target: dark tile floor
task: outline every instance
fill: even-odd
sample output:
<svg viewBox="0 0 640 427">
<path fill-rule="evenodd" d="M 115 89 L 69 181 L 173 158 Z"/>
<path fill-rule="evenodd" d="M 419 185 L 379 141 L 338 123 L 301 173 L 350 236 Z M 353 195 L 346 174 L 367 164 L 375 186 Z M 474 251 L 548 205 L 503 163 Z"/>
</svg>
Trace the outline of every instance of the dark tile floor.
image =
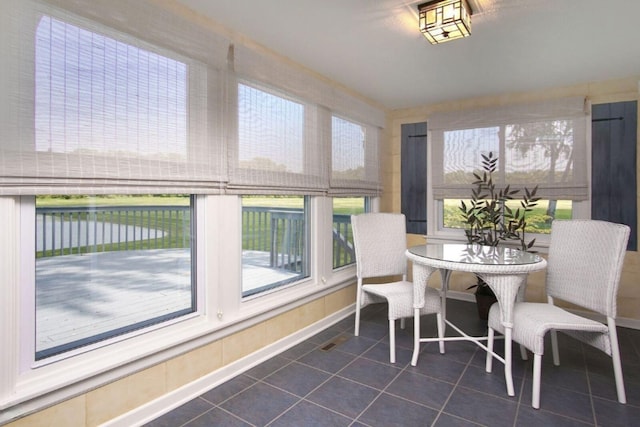
<svg viewBox="0 0 640 427">
<path fill-rule="evenodd" d="M 514 347 L 514 378 L 516 397 L 507 397 L 501 363 L 494 361 L 494 373 L 484 371 L 484 352 L 471 342 L 447 342 L 445 355 L 438 354 L 437 343 L 424 344 L 417 367 L 411 367 L 412 329 L 409 321 L 406 329 L 397 331 L 397 364 L 389 364 L 386 308 L 383 304 L 363 309 L 360 337 L 353 337 L 353 315 L 339 323 L 149 423 L 149 427 L 172 426 L 394 426 L 640 426 L 640 331 L 623 328 L 619 329 L 628 404 L 617 403 L 611 358 L 564 335 L 559 334 L 561 367 L 553 366 L 550 355 L 544 357 L 542 375 L 541 410 L 535 410 L 530 407 L 532 359 L 523 362 Z M 479 320 L 473 303 L 451 300 L 448 304 L 448 317 L 464 330 L 483 335 L 487 325 Z M 423 318 L 424 327 L 434 333 L 434 316 Z M 331 342 L 337 343 L 328 350 L 324 348 Z M 495 346 L 500 350 L 501 340 Z"/>
</svg>

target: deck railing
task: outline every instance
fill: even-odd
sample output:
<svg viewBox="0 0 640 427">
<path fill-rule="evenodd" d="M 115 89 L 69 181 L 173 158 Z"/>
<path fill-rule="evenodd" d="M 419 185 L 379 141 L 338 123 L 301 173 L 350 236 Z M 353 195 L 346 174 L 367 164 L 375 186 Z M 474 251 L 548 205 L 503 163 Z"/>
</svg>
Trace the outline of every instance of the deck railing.
<svg viewBox="0 0 640 427">
<path fill-rule="evenodd" d="M 189 248 L 191 231 L 189 206 L 119 206 L 93 207 L 40 207 L 36 209 L 36 250 L 39 257 L 123 250 L 150 249 Z M 259 207 L 243 207 L 242 225 L 243 233 L 242 250 L 264 251 L 270 253 L 270 266 L 301 273 L 305 264 L 304 212 L 298 209 Z M 333 215 L 333 264 L 335 268 L 354 262 L 353 240 L 349 215 Z"/>
<path fill-rule="evenodd" d="M 109 206 L 103 207 L 91 206 L 89 207 L 36 207 L 36 250 L 39 257 L 123 250 L 147 249 L 188 248 L 190 244 L 190 206 Z"/>
</svg>

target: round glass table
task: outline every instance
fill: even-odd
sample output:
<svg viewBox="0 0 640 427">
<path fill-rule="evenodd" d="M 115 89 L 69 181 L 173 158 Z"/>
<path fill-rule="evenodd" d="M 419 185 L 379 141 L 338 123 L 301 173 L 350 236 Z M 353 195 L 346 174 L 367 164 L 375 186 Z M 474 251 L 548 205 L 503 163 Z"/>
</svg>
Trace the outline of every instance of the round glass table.
<svg viewBox="0 0 640 427">
<path fill-rule="evenodd" d="M 442 277 L 441 284 L 442 320 L 459 333 L 460 337 L 445 337 L 445 341 L 454 340 L 466 340 L 473 341 L 504 364 L 508 396 L 515 396 L 511 371 L 511 332 L 513 324 L 512 313 L 516 298 L 523 298 L 528 273 L 546 268 L 546 260 L 539 255 L 504 246 L 494 247 L 469 244 L 428 243 L 408 248 L 406 253 L 407 258 L 413 262 L 414 301 L 414 349 L 411 364 L 415 367 L 418 358 L 420 343 L 438 341 L 438 338 L 420 338 L 419 311 L 424 305 L 426 288 L 429 277 L 436 271 L 440 271 Z M 482 343 L 488 337 L 472 337 L 446 319 L 446 293 L 448 289 L 451 271 L 459 271 L 473 273 L 485 281 L 495 294 L 499 305 L 502 323 L 505 329 L 505 353 L 503 357 L 495 353 Z"/>
</svg>

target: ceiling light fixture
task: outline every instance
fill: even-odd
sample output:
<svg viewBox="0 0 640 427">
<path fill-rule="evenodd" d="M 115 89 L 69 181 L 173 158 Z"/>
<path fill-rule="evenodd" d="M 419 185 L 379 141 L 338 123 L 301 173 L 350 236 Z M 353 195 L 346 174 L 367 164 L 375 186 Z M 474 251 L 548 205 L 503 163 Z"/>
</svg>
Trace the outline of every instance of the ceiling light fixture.
<svg viewBox="0 0 640 427">
<path fill-rule="evenodd" d="M 435 0 L 418 5 L 419 17 L 419 29 L 431 44 L 438 44 L 452 40 L 469 36 L 471 29 L 471 16 L 472 12 L 466 0 Z"/>
</svg>

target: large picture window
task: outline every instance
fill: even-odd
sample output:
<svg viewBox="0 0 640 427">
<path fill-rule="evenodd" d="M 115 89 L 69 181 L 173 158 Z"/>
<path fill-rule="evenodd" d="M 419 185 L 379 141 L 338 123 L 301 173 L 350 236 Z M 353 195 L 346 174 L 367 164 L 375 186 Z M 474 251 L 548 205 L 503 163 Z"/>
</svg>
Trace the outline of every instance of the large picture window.
<svg viewBox="0 0 640 427">
<path fill-rule="evenodd" d="M 169 195 L 129 195 L 118 193 L 98 196 L 66 195 L 36 197 L 35 288 L 35 360 L 41 360 L 185 315 L 196 310 L 193 202 L 191 196 Z M 52 180 L 66 176 L 65 184 L 74 181 L 79 187 L 103 193 L 113 189 L 130 189 L 139 179 L 163 179 L 181 170 L 168 165 L 186 164 L 190 158 L 189 119 L 189 68 L 187 64 L 114 37 L 45 15 L 38 21 L 35 40 L 35 157 L 41 177 L 50 176 Z M 38 194 L 52 191 L 37 188 Z"/>
<path fill-rule="evenodd" d="M 9 0 L 4 4 L 0 43 L 3 60 L 0 113 L 0 205 L 4 242 L 1 286 L 6 292 L 0 306 L 0 349 L 0 401 L 16 418 L 97 388 L 218 340 L 240 326 L 249 327 L 269 316 L 269 310 L 293 309 L 348 285 L 353 273 L 348 215 L 366 210 L 369 199 L 381 195 L 380 148 L 386 117 L 382 109 L 281 58 L 185 14 L 171 14 L 163 2 L 127 2 L 125 9 L 103 0 Z"/>
<path fill-rule="evenodd" d="M 187 314 L 195 311 L 194 240 L 192 198 L 188 196 L 111 196 L 40 196 L 36 198 L 35 309 L 36 342 L 35 355 L 38 360 L 101 341 Z"/>
<path fill-rule="evenodd" d="M 432 170 L 432 197 L 440 208 L 439 230 L 451 228 L 465 228 L 459 207 L 461 201 L 470 198 L 470 186 L 476 179 L 475 174 L 482 174 L 482 156 L 491 153 L 498 158 L 497 168 L 493 176 L 496 189 L 509 185 L 512 190 L 538 189 L 537 196 L 542 199 L 533 210 L 527 213 L 528 232 L 548 234 L 553 218 L 573 218 L 576 205 L 588 200 L 588 186 L 586 169 L 586 144 L 587 116 L 585 112 L 584 99 L 563 99 L 537 104 L 465 111 L 452 114 L 443 113 L 435 114 L 429 124 L 432 152 L 430 165 Z M 517 209 L 519 204 L 515 200 L 511 207 Z"/>
</svg>

